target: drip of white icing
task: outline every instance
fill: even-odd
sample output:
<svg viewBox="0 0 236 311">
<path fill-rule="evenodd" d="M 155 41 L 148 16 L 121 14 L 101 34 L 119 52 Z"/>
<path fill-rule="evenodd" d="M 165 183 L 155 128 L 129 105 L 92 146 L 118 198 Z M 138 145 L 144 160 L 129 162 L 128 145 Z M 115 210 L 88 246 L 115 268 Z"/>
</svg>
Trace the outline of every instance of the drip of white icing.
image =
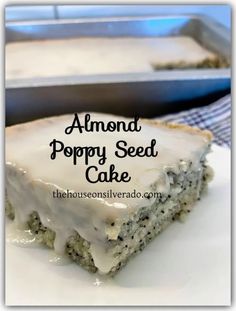
<svg viewBox="0 0 236 311">
<path fill-rule="evenodd" d="M 108 273 L 111 269 L 112 267 L 116 266 L 119 262 L 119 258 L 114 258 L 112 254 L 103 246 L 98 244 L 91 244 L 90 249 L 91 254 L 93 258 L 95 266 L 100 268 L 99 269 L 100 274 L 104 274 Z"/>
<path fill-rule="evenodd" d="M 31 230 L 25 230 L 27 229 L 17 227 L 16 223 L 8 221 L 6 225 L 6 241 L 9 243 L 14 244 L 21 247 L 30 247 L 39 246 L 39 244 L 36 239 L 34 235 L 29 231 Z"/>
<path fill-rule="evenodd" d="M 108 272 L 118 261 L 106 250 L 107 235 L 115 238 L 119 232 L 110 232 L 106 227 L 113 221 L 120 223 L 141 207 L 151 204 L 147 199 L 128 198 L 66 199 L 53 198 L 52 191 L 59 190 L 73 189 L 77 192 L 107 192 L 107 190 L 131 192 L 134 190 L 142 192 L 155 190 L 168 193 L 170 188 L 170 180 L 166 173 L 169 168 L 177 174 L 179 170 L 179 160 L 192 161 L 192 170 L 199 170 L 199 163 L 207 148 L 207 140 L 203 136 L 175 129 L 153 126 L 141 123 L 142 129 L 139 133 L 123 132 L 91 133 L 87 132 L 82 134 L 75 130 L 70 135 L 66 135 L 64 131 L 67 126 L 71 125 L 73 118 L 72 114 L 52 119 L 47 119 L 35 122 L 30 125 L 16 126 L 6 131 L 6 158 L 7 162 L 6 177 L 7 197 L 15 209 L 15 221 L 18 225 L 25 223 L 32 212 L 37 211 L 43 224 L 57 233 L 54 245 L 55 250 L 59 255 L 64 253 L 66 240 L 77 231 L 84 239 L 90 243 L 90 248 L 95 264 L 102 273 Z M 107 151 L 107 162 L 98 169 L 106 171 L 111 163 L 115 164 L 117 171 L 127 170 L 130 174 L 132 180 L 128 183 L 102 183 L 92 184 L 88 183 L 85 177 L 86 166 L 81 158 L 75 167 L 70 159 L 60 153 L 54 161 L 50 159 L 51 150 L 48 144 L 55 138 L 62 141 L 67 146 L 105 146 Z M 129 146 L 148 146 L 154 137 L 157 141 L 158 156 L 154 158 L 139 158 L 139 157 L 120 159 L 114 155 L 116 142 L 120 140 L 125 140 Z M 91 120 L 116 121 L 126 119 L 108 115 L 98 114 L 91 114 Z M 99 159 L 95 155 L 90 161 L 89 165 L 97 165 Z M 80 119 L 83 120 L 84 114 L 79 114 Z"/>
</svg>

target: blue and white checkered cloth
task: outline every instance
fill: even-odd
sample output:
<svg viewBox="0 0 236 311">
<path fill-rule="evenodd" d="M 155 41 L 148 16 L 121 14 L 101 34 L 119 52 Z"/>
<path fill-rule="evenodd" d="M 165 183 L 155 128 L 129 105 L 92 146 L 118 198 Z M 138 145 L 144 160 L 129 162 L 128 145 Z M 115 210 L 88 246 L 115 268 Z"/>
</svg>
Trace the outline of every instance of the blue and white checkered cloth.
<svg viewBox="0 0 236 311">
<path fill-rule="evenodd" d="M 160 119 L 168 122 L 172 122 L 186 124 L 199 127 L 201 129 L 205 129 L 209 130 L 213 133 L 214 137 L 213 142 L 221 146 L 227 147 L 231 147 L 231 96 L 227 95 L 214 103 L 207 106 L 192 109 L 178 113 L 172 114 L 159 118 Z"/>
</svg>

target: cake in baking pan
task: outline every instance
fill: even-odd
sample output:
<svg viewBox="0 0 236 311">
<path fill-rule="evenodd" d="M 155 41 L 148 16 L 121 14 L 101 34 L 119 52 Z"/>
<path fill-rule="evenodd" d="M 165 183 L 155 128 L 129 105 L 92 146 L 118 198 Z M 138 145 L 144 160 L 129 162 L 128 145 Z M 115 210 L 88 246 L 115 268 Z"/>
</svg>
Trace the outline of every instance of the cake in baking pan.
<svg viewBox="0 0 236 311">
<path fill-rule="evenodd" d="M 178 36 L 174 37 L 136 38 L 131 37 L 117 38 L 107 38 L 103 37 L 51 40 L 31 41 L 8 43 L 6 46 L 6 80 L 21 79 L 55 77 L 102 74 L 152 72 L 155 70 L 178 69 L 197 68 L 213 68 L 228 67 L 227 61 L 215 53 L 208 50 L 193 39 L 193 38 L 186 36 Z"/>
</svg>

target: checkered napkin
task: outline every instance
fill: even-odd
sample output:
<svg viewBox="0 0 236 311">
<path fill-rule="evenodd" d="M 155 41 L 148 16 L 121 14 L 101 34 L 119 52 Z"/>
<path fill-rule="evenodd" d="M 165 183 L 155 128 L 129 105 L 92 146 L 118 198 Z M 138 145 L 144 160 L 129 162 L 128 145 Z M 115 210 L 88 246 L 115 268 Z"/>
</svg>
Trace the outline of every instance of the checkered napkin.
<svg viewBox="0 0 236 311">
<path fill-rule="evenodd" d="M 172 122 L 186 124 L 199 127 L 201 129 L 205 129 L 209 130 L 213 133 L 214 137 L 213 142 L 221 146 L 227 147 L 231 147 L 231 97 L 232 96 L 228 95 L 213 103 L 207 106 L 192 109 L 178 113 L 167 115 L 157 119 L 160 119 L 168 122 Z"/>
</svg>

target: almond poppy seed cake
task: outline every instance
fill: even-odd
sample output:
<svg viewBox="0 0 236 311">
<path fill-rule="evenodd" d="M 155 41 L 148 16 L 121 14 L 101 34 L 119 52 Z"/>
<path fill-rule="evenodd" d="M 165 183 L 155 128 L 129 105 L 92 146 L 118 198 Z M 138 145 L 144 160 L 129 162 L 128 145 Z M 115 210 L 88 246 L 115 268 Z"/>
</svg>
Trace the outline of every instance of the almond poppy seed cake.
<svg viewBox="0 0 236 311">
<path fill-rule="evenodd" d="M 21 79 L 54 77 L 80 75 L 108 74 L 121 73 L 153 72 L 153 70 L 199 68 L 215 68 L 228 67 L 229 65 L 226 59 L 216 53 L 208 50 L 192 38 L 187 36 L 172 36 L 174 37 L 137 38 L 130 37 L 114 38 L 99 37 L 95 38 L 80 38 L 53 40 L 42 40 L 6 43 L 6 80 Z"/>
<path fill-rule="evenodd" d="M 183 125 L 169 124 L 145 119 L 138 121 L 142 128 L 141 132 L 133 133 L 122 130 L 114 132 L 87 132 L 82 134 L 75 131 L 67 135 L 64 130 L 71 122 L 73 115 L 64 115 L 57 117 L 51 117 L 13 126 L 6 128 L 6 191 L 7 195 L 6 214 L 18 226 L 25 226 L 36 236 L 37 240 L 53 248 L 60 254 L 66 254 L 74 261 L 89 271 L 104 274 L 114 275 L 128 260 L 133 255 L 143 250 L 146 245 L 166 227 L 177 218 L 181 218 L 191 210 L 195 201 L 199 199 L 213 175 L 211 168 L 206 164 L 206 156 L 210 149 L 212 137 L 211 133 Z M 80 158 L 76 164 L 72 162 L 72 158 L 58 153 L 56 160 L 50 159 L 51 150 L 48 144 L 55 138 L 62 141 L 65 146 L 102 146 L 107 148 L 106 162 L 99 166 L 99 171 L 109 171 L 109 166 L 112 162 L 119 172 L 128 171 L 131 178 L 129 182 L 88 182 L 85 177 L 87 166 Z M 128 146 L 141 147 L 147 147 L 154 137 L 157 142 L 158 155 L 154 157 L 130 157 L 120 158 L 115 156 L 116 142 L 122 140 L 126 141 Z M 131 119 L 111 115 L 92 113 L 91 119 L 101 121 L 105 124 L 112 120 L 113 122 L 123 121 L 127 124 Z M 106 196 L 109 191 L 128 193 L 136 192 L 149 194 L 158 193 L 158 196 L 149 195 L 139 197 L 121 196 L 111 197 Z M 95 193 L 103 195 L 96 197 L 66 197 L 69 191 L 73 193 Z M 99 164 L 99 156 L 95 155 L 89 159 L 89 165 L 94 166 Z M 59 197 L 53 197 L 58 192 L 66 194 Z M 91 178 L 95 178 L 97 171 L 93 171 Z M 84 114 L 80 113 L 78 117 L 83 118 Z"/>
</svg>

